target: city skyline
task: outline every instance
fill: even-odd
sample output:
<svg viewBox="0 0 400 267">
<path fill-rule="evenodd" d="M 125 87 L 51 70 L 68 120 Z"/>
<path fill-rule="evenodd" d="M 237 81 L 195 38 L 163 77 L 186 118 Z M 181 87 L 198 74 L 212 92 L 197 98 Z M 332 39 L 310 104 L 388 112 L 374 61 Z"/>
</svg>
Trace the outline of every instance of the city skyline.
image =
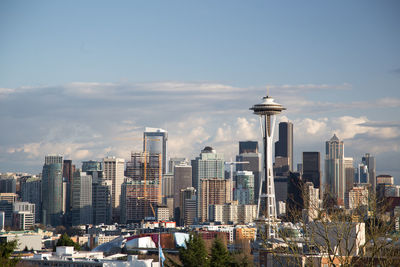
<svg viewBox="0 0 400 267">
<path fill-rule="evenodd" d="M 0 5 L 0 30 L 4 39 L 0 45 L 0 122 L 3 130 L 0 134 L 0 172 L 15 171 L 40 172 L 46 154 L 62 154 L 76 163 L 111 156 L 129 159 L 130 151 L 141 151 L 141 137 L 145 127 L 156 127 L 168 130 L 168 157 L 182 156 L 193 160 L 207 144 L 223 154 L 227 160 L 237 154 L 238 141 L 259 140 L 259 123 L 246 109 L 270 87 L 270 94 L 289 109 L 278 121 L 293 121 L 294 145 L 294 165 L 301 162 L 302 151 L 318 151 L 324 155 L 324 144 L 334 133 L 345 142 L 345 157 L 353 157 L 356 165 L 367 152 L 376 157 L 376 174 L 392 174 L 399 183 L 400 139 L 400 123 L 397 116 L 400 112 L 400 90 L 399 54 L 400 40 L 397 30 L 400 23 L 397 13 L 400 5 L 392 0 L 384 3 L 364 2 L 346 2 L 293 4 L 293 8 L 286 10 L 284 4 L 258 2 L 251 4 L 223 2 L 191 5 L 176 2 L 151 4 L 122 2 L 116 6 L 102 2 L 71 3 L 52 3 L 44 1 L 23 5 L 4 0 Z"/>
</svg>

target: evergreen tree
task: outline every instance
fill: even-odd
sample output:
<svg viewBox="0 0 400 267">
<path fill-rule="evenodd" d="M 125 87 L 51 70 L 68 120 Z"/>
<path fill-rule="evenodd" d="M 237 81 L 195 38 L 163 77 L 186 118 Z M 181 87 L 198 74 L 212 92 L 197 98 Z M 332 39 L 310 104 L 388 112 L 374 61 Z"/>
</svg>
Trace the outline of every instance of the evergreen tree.
<svg viewBox="0 0 400 267">
<path fill-rule="evenodd" d="M 232 262 L 232 258 L 227 249 L 225 244 L 218 238 L 216 238 L 213 243 L 211 250 L 211 261 L 210 266 L 213 267 L 221 267 L 230 266 Z"/>
<path fill-rule="evenodd" d="M 183 265 L 183 266 L 188 267 L 206 267 L 210 266 L 208 254 L 203 240 L 198 234 L 194 234 L 192 235 L 191 235 L 189 240 L 186 244 L 186 250 L 185 248 L 181 248 L 179 252 L 179 258 Z"/>
<path fill-rule="evenodd" d="M 64 233 L 57 242 L 56 246 L 73 246 L 76 251 L 79 251 L 81 248 L 79 244 L 74 242 L 66 233 Z"/>
<path fill-rule="evenodd" d="M 14 241 L 6 242 L 0 242 L 0 266 L 9 267 L 16 266 L 19 260 L 19 258 L 11 258 L 11 256 L 14 251 L 17 248 L 18 244 L 18 243 L 15 239 Z"/>
</svg>

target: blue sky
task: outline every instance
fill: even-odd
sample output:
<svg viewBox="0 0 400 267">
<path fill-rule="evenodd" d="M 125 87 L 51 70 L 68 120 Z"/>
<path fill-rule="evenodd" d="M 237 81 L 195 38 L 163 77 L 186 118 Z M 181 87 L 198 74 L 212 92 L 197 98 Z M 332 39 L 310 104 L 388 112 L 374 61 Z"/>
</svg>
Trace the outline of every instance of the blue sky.
<svg viewBox="0 0 400 267">
<path fill-rule="evenodd" d="M 130 150 L 140 150 L 140 136 L 145 126 L 166 128 L 170 133 L 170 155 L 194 157 L 205 144 L 210 144 L 230 157 L 236 153 L 238 139 L 257 138 L 258 130 L 255 118 L 247 109 L 264 95 L 266 85 L 270 85 L 272 95 L 289 109 L 281 120 L 289 119 L 295 123 L 295 161 L 301 161 L 301 150 L 317 150 L 323 152 L 324 143 L 335 132 L 344 139 L 346 155 L 354 157 L 357 163 L 365 151 L 377 155 L 378 171 L 400 176 L 400 138 L 399 134 L 400 94 L 400 2 L 394 1 L 125 1 L 0 1 L 0 126 L 0 171 L 40 171 L 46 153 L 61 153 L 76 160 L 97 159 L 107 154 L 114 154 L 128 159 Z"/>
</svg>

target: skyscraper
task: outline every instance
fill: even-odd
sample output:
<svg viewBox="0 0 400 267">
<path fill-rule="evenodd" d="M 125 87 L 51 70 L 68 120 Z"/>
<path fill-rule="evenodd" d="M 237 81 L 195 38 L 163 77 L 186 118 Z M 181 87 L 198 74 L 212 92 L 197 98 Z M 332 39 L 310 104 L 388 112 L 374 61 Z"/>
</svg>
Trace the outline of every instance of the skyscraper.
<svg viewBox="0 0 400 267">
<path fill-rule="evenodd" d="M 239 141 L 239 154 L 248 153 L 258 153 L 258 141 Z"/>
<path fill-rule="evenodd" d="M 280 122 L 279 125 L 279 139 L 280 140 L 275 143 L 275 157 L 279 157 L 286 158 L 286 161 L 288 165 L 287 168 L 288 171 L 293 171 L 293 124 L 290 122 Z M 281 167 L 285 170 L 284 166 Z"/>
<path fill-rule="evenodd" d="M 35 204 L 35 222 L 38 223 L 41 221 L 41 190 L 42 192 L 41 183 L 41 179 L 37 177 L 27 176 L 21 178 L 20 185 L 21 197 L 22 201 L 31 203 Z"/>
<path fill-rule="evenodd" d="M 254 176 L 254 200 L 257 201 L 259 196 L 259 187 L 261 183 L 260 181 L 261 177 L 262 161 L 262 155 L 258 151 L 258 141 L 247 141 L 245 142 L 239 142 L 239 150 L 240 154 L 236 156 L 236 161 L 240 162 L 244 162 L 246 161 L 250 163 L 245 163 L 236 165 L 236 171 L 251 171 Z M 251 144 L 257 143 L 257 146 L 253 145 L 256 149 L 249 149 L 248 146 L 244 147 L 241 143 L 253 143 Z"/>
<path fill-rule="evenodd" d="M 87 172 L 82 172 L 78 170 L 74 174 L 73 182 L 72 187 L 72 224 L 75 225 L 85 224 L 89 224 L 93 223 L 92 218 L 93 218 L 92 203 L 92 176 L 86 173 Z"/>
<path fill-rule="evenodd" d="M 168 173 L 174 173 L 174 169 L 175 165 L 179 165 L 179 164 L 187 162 L 185 158 L 177 157 L 174 158 L 170 158 L 169 163 L 168 169 Z"/>
<path fill-rule="evenodd" d="M 112 180 L 105 180 L 104 176 L 103 167 L 103 163 L 96 161 L 83 161 L 82 164 L 82 171 L 88 175 L 92 175 L 92 203 L 93 217 L 92 215 L 93 223 L 96 225 L 103 223 L 106 224 L 110 224 L 112 219 Z"/>
<path fill-rule="evenodd" d="M 154 211 L 158 205 L 162 204 L 162 198 L 161 194 L 162 186 L 162 164 L 161 153 L 151 154 L 143 152 L 131 153 L 131 161 L 127 163 L 126 176 L 129 177 L 122 185 L 121 202 L 121 222 L 125 223 L 132 222 L 137 222 L 146 218 L 147 217 L 155 217 Z"/>
<path fill-rule="evenodd" d="M 209 206 L 215 204 L 223 204 L 228 203 L 232 201 L 231 196 L 232 186 L 230 180 L 225 179 L 211 178 L 206 179 L 201 179 L 201 195 L 199 195 L 201 200 L 200 203 L 201 207 L 200 210 L 201 212 L 199 217 L 199 221 L 202 222 L 208 221 Z"/>
<path fill-rule="evenodd" d="M 327 188 L 325 189 L 330 191 L 337 199 L 338 204 L 344 206 L 344 197 L 346 189 L 345 186 L 345 179 L 344 156 L 344 144 L 342 140 L 341 142 L 335 133 L 334 135 L 330 140 L 326 142 L 325 168 L 325 179 Z"/>
<path fill-rule="evenodd" d="M 156 128 L 146 127 L 145 130 L 144 134 L 143 147 L 143 151 L 145 151 L 149 153 L 150 154 L 161 154 L 162 162 L 162 174 L 166 173 L 167 169 L 167 150 L 168 132 L 165 130 L 160 128 Z"/>
<path fill-rule="evenodd" d="M 191 161 L 192 169 L 192 184 L 195 189 L 197 194 L 197 215 L 199 220 L 202 213 L 208 211 L 201 211 L 202 204 L 201 203 L 201 179 L 215 178 L 220 179 L 224 179 L 224 157 L 222 153 L 217 153 L 212 147 L 206 146 L 201 152 L 199 156 L 195 159 Z"/>
<path fill-rule="evenodd" d="M 366 153 L 362 158 L 362 163 L 367 166 L 369 174 L 369 182 L 371 185 L 374 193 L 375 191 L 376 193 L 376 164 L 375 157 L 372 156 L 368 153 Z"/>
<path fill-rule="evenodd" d="M 235 196 L 235 200 L 237 200 L 239 204 L 249 205 L 250 204 L 254 204 L 254 176 L 252 172 L 246 171 L 238 171 L 236 174 L 236 181 Z"/>
<path fill-rule="evenodd" d="M 46 225 L 58 226 L 62 224 L 63 206 L 63 176 L 62 178 L 63 170 L 63 159 L 61 155 L 50 155 L 45 157 L 45 163 L 43 167 L 42 176 L 42 214 L 43 218 L 42 222 Z"/>
<path fill-rule="evenodd" d="M 121 186 L 124 181 L 124 176 L 125 160 L 120 158 L 112 157 L 107 157 L 103 159 L 104 173 L 104 180 L 112 181 L 112 216 L 114 221 L 119 221 L 120 211 L 119 212 L 120 206 Z"/>
<path fill-rule="evenodd" d="M 319 188 L 320 190 L 321 184 L 321 173 L 320 156 L 320 152 L 303 152 L 302 176 L 304 181 L 305 182 L 311 182 L 313 183 L 315 188 Z"/>
<path fill-rule="evenodd" d="M 186 162 L 182 162 L 174 167 L 174 214 L 175 218 L 178 223 L 181 222 L 181 218 L 183 218 L 183 212 L 181 204 L 181 195 L 180 193 L 182 189 L 185 189 L 189 187 L 192 187 L 192 166 L 188 165 Z"/>
</svg>

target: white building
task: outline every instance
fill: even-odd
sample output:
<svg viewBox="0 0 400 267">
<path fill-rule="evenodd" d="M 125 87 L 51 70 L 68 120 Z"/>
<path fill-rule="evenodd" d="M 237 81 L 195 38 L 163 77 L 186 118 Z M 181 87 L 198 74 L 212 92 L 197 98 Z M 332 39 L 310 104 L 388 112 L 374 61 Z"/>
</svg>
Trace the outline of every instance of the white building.
<svg viewBox="0 0 400 267">
<path fill-rule="evenodd" d="M 121 191 L 121 186 L 124 181 L 125 160 L 120 158 L 112 157 L 107 157 L 103 159 L 104 167 L 104 179 L 112 181 L 112 200 L 113 216 L 114 218 L 119 216 L 120 201 Z"/>
<path fill-rule="evenodd" d="M 224 204 L 209 205 L 209 215 L 210 221 L 216 222 L 220 222 L 223 224 L 233 223 L 234 224 L 244 224 L 252 222 L 257 216 L 257 205 L 239 205 L 235 203 L 228 203 Z"/>
</svg>

